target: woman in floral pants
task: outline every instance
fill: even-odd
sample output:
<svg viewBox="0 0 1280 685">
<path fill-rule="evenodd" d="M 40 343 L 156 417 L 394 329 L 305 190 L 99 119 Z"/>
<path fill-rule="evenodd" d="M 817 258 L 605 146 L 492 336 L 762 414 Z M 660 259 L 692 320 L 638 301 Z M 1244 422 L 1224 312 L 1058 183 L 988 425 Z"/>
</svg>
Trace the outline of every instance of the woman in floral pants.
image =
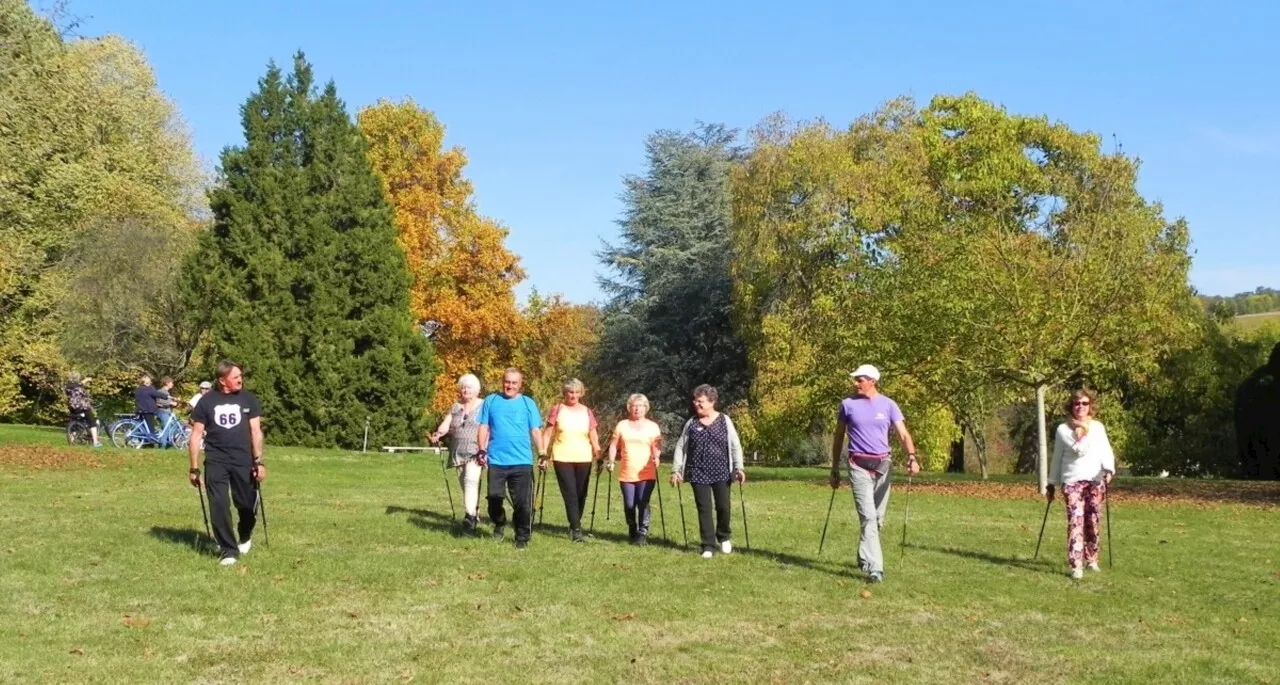
<svg viewBox="0 0 1280 685">
<path fill-rule="evenodd" d="M 1102 423 L 1093 418 L 1097 410 L 1097 397 L 1084 389 L 1073 393 L 1066 407 L 1069 419 L 1057 427 L 1046 499 L 1052 503 L 1056 486 L 1061 486 L 1067 509 L 1067 559 L 1073 579 L 1083 578 L 1084 568 L 1098 572 L 1100 513 L 1108 486 L 1115 472 L 1115 457 Z"/>
</svg>

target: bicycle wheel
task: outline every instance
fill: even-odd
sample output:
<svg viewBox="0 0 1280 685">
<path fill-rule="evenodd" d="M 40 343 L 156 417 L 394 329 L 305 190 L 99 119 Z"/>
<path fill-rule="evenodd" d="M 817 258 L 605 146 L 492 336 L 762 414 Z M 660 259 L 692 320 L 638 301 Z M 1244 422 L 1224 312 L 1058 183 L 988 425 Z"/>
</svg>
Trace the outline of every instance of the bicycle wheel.
<svg viewBox="0 0 1280 685">
<path fill-rule="evenodd" d="M 126 448 L 139 449 L 145 445 L 146 441 L 139 433 L 146 428 L 138 421 L 132 421 L 126 420 L 118 423 L 112 428 L 111 437 L 113 445 L 120 448 Z"/>
<path fill-rule="evenodd" d="M 172 429 L 171 436 L 171 443 L 176 449 L 183 450 L 188 446 L 190 434 L 185 426 L 181 425 L 177 425 Z"/>
<path fill-rule="evenodd" d="M 66 431 L 68 443 L 69 445 L 88 444 L 92 441 L 88 423 L 78 420 L 69 421 Z"/>
</svg>

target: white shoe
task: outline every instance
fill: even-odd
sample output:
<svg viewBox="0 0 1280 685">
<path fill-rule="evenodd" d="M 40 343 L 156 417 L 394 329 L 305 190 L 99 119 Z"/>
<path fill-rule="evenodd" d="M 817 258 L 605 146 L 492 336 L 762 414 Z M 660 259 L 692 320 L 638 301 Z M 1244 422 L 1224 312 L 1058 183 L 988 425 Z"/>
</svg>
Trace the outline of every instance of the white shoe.
<svg viewBox="0 0 1280 685">
<path fill-rule="evenodd" d="M 1101 570 L 1097 562 L 1092 562 L 1087 565 L 1087 569 L 1091 571 L 1097 572 Z"/>
<path fill-rule="evenodd" d="M 713 556 L 713 552 L 709 550 L 701 552 L 701 558 L 706 559 L 711 559 Z"/>
<path fill-rule="evenodd" d="M 237 558 L 233 556 L 225 556 L 220 559 L 219 564 L 221 566 L 229 566 L 237 564 Z"/>
<path fill-rule="evenodd" d="M 1070 574 L 1072 579 L 1079 579 L 1083 578 L 1084 572 L 1083 568 L 1075 568 L 1077 569 L 1072 569 Z"/>
<path fill-rule="evenodd" d="M 732 545 L 731 541 L 727 540 L 721 543 L 720 547 L 723 554 L 730 554 L 732 551 Z"/>
<path fill-rule="evenodd" d="M 250 550 L 252 546 L 252 540 L 247 540 L 237 545 L 240 554 L 247 554 Z"/>
</svg>

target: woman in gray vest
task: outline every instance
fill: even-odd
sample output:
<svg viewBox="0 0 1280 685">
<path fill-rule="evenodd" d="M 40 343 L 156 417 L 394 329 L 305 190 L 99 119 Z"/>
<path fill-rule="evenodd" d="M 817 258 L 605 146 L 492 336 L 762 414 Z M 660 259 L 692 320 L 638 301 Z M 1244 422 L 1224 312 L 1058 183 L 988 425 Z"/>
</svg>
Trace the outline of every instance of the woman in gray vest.
<svg viewBox="0 0 1280 685">
<path fill-rule="evenodd" d="M 452 405 L 435 432 L 430 436 L 432 443 L 438 443 L 443 436 L 448 435 L 450 439 L 449 446 L 451 462 L 456 469 L 463 495 L 465 515 L 464 526 L 470 530 L 475 530 L 478 520 L 479 489 L 483 465 L 477 457 L 479 425 L 476 420 L 482 404 L 479 396 L 481 388 L 478 378 L 472 374 L 466 374 L 458 379 L 459 401 Z"/>
</svg>

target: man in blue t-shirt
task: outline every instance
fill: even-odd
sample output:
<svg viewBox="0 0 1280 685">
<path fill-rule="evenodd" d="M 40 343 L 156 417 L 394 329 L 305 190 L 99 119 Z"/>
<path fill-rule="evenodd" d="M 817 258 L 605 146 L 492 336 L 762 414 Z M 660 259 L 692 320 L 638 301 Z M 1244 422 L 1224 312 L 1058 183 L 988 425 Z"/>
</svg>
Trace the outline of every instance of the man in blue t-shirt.
<svg viewBox="0 0 1280 685">
<path fill-rule="evenodd" d="M 546 450 L 542 442 L 540 413 L 534 399 L 521 394 L 523 375 L 518 369 L 510 368 L 504 372 L 501 393 L 493 393 L 485 398 L 478 416 L 478 458 L 489 465 L 488 514 L 494 525 L 493 538 L 503 540 L 507 521 L 504 505 L 504 494 L 509 490 L 512 500 L 517 550 L 527 547 L 532 527 L 532 493 L 534 454 L 544 455 Z"/>
</svg>

